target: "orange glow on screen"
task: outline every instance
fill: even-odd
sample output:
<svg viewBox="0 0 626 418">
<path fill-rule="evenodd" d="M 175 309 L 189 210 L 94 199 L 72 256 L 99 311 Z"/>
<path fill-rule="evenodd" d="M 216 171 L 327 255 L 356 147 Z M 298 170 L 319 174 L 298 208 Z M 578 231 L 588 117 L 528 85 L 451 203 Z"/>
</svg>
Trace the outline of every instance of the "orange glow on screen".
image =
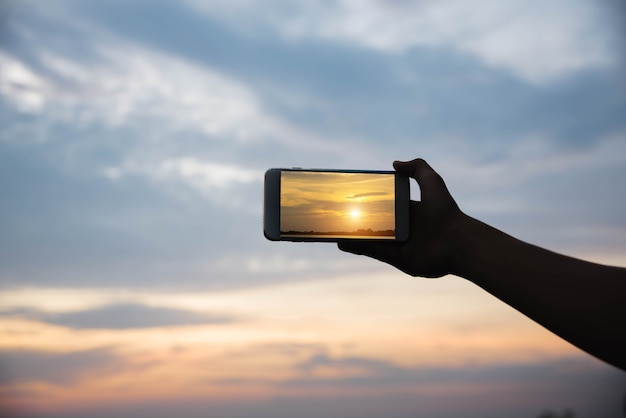
<svg viewBox="0 0 626 418">
<path fill-rule="evenodd" d="M 379 239 L 393 239 L 395 235 L 395 182 L 393 174 L 312 172 L 301 171 L 283 171 L 281 175 L 281 236 L 366 236 Z"/>
</svg>

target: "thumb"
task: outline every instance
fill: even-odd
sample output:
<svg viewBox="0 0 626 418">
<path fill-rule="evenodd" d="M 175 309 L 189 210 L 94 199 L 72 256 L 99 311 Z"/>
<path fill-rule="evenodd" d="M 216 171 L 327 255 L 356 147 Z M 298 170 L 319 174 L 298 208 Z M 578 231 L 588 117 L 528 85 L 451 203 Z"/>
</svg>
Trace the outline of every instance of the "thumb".
<svg viewBox="0 0 626 418">
<path fill-rule="evenodd" d="M 422 201 L 433 201 L 442 204 L 451 205 L 456 208 L 457 206 L 441 176 L 423 159 L 418 158 L 407 162 L 394 161 L 393 165 L 396 171 L 406 175 L 415 179 L 419 185 L 422 198 Z"/>
<path fill-rule="evenodd" d="M 441 178 L 423 158 L 417 158 L 407 162 L 399 161 L 394 161 L 393 165 L 395 170 L 416 180 L 421 187 L 425 181 L 437 177 Z"/>
</svg>

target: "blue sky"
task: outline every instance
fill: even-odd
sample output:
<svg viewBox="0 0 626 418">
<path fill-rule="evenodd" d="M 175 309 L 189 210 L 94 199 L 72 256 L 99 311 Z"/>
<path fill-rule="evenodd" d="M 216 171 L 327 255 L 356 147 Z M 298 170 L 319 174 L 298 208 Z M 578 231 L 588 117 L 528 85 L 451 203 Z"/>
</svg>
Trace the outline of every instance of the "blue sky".
<svg viewBox="0 0 626 418">
<path fill-rule="evenodd" d="M 441 173 L 463 211 L 526 241 L 590 260 L 626 266 L 626 147 L 625 10 L 619 1 L 425 1 L 153 1 L 20 1 L 0 1 L 0 232 L 0 311 L 18 327 L 53 325 L 69 330 L 175 329 L 179 326 L 237 327 L 254 317 L 267 317 L 271 303 L 250 310 L 232 301 L 242 294 L 249 301 L 264 300 L 267 289 L 283 289 L 287 300 L 303 285 L 330 298 L 324 291 L 367 276 L 360 293 L 345 292 L 346 301 L 378 319 L 393 302 L 362 296 L 381 289 L 370 276 L 393 282 L 405 279 L 387 266 L 339 252 L 333 245 L 269 243 L 262 236 L 262 172 L 271 167 L 303 167 L 389 169 L 394 159 L 425 158 Z M 420 367 L 394 351 L 338 353 L 329 349 L 311 357 L 336 371 L 361 367 L 382 377 L 371 385 L 410 380 Z M 107 340 L 111 345 L 68 346 L 51 353 L 44 345 L 26 347 L 31 356 L 108 355 L 113 346 L 124 347 L 122 333 Z M 484 296 L 451 277 L 450 285 L 414 284 L 431 297 L 438 291 L 459 295 L 459 303 L 473 305 Z M 15 342 L 3 344 L 0 360 L 19 357 L 24 344 Z M 327 312 L 321 304 L 309 313 L 337 319 L 351 332 L 341 310 Z M 504 358 L 506 379 L 513 379 L 526 361 Z M 551 364 L 571 361 L 569 347 L 567 353 L 539 358 Z M 457 305 L 444 301 L 439 313 L 464 315 Z M 195 292 L 215 302 L 212 307 L 191 301 Z M 488 402 L 475 416 L 501 410 Z M 480 365 L 485 376 L 502 363 Z M 18 390 L 20 380 L 7 380 L 8 390 Z M 453 365 L 434 363 L 429 374 Z M 318 344 L 336 347 L 320 333 Z M 388 389 L 389 400 L 407 394 Z M 416 304 L 430 307 L 414 290 Z M 431 416 L 449 416 L 433 407 Z M 347 377 L 336 384 L 352 387 Z M 289 402 L 311 402 L 295 396 Z M 57 294 L 56 304 L 45 297 Z"/>
</svg>

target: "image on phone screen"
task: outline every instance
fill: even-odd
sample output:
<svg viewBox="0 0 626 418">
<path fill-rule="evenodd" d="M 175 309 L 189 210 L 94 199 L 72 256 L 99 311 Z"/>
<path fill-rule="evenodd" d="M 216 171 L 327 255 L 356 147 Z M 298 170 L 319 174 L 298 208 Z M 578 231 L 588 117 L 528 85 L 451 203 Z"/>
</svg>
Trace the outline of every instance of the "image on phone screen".
<svg viewBox="0 0 626 418">
<path fill-rule="evenodd" d="M 280 183 L 280 238 L 358 238 L 390 240 L 395 239 L 395 182 L 393 174 L 289 171 L 282 171 Z"/>
</svg>

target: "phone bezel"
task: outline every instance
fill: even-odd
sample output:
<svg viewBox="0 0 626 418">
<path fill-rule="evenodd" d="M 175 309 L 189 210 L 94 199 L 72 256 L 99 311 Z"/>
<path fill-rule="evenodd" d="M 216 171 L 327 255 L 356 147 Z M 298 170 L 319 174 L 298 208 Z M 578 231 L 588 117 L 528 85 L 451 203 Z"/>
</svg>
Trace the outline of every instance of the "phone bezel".
<svg viewBox="0 0 626 418">
<path fill-rule="evenodd" d="M 264 210 L 263 215 L 264 235 L 268 240 L 275 241 L 308 242 L 337 242 L 345 240 L 363 240 L 383 242 L 379 239 L 357 238 L 353 237 L 339 238 L 309 237 L 304 238 L 298 237 L 280 237 L 280 196 L 281 172 L 286 171 L 345 173 L 388 174 L 393 174 L 395 179 L 395 238 L 390 242 L 405 241 L 409 235 L 409 207 L 410 193 L 409 180 L 407 176 L 394 171 L 378 170 L 325 169 L 276 168 L 272 168 L 266 171 L 264 181 Z"/>
</svg>

